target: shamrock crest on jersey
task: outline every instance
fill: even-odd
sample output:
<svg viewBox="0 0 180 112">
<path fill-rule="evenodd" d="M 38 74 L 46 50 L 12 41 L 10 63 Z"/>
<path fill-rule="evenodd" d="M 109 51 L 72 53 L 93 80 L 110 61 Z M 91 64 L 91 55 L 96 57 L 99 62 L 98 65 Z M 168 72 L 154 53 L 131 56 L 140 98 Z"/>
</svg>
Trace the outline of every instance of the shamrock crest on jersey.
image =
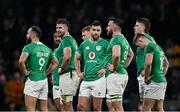
<svg viewBox="0 0 180 112">
<path fill-rule="evenodd" d="M 96 50 L 99 51 L 101 50 L 101 46 L 96 46 Z"/>
</svg>

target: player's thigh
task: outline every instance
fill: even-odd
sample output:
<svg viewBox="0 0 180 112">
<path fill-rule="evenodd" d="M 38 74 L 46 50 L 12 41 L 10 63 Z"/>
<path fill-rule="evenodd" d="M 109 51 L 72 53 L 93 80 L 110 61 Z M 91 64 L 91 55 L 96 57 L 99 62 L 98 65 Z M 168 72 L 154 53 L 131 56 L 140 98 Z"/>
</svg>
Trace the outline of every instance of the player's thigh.
<svg viewBox="0 0 180 112">
<path fill-rule="evenodd" d="M 74 84 L 73 84 L 77 91 L 78 86 L 79 88 L 80 80 L 79 79 L 76 71 L 72 71 L 72 79 Z"/>
<path fill-rule="evenodd" d="M 83 96 L 79 96 L 78 99 L 78 106 L 85 106 L 83 107 L 88 108 L 88 106 L 90 103 L 90 98 L 88 97 Z"/>
<path fill-rule="evenodd" d="M 53 85 L 53 99 L 58 99 L 59 98 L 60 100 L 60 91 L 59 86 Z"/>
<path fill-rule="evenodd" d="M 145 87 L 144 77 L 141 76 L 141 74 L 137 77 L 139 89 L 139 93 L 142 93 L 143 95 L 144 91 L 144 85 Z"/>
<path fill-rule="evenodd" d="M 24 92 L 24 94 L 34 97 L 38 98 L 38 97 L 40 93 L 40 91 L 42 87 L 43 86 L 41 82 L 43 81 L 33 81 L 28 78 L 27 79 L 25 83 Z"/>
<path fill-rule="evenodd" d="M 40 93 L 38 97 L 38 99 L 43 100 L 47 100 L 48 98 L 48 82 L 46 78 L 43 82 L 42 80 L 42 85 L 43 85 L 40 91 Z"/>
<path fill-rule="evenodd" d="M 61 103 L 61 102 L 60 98 L 56 98 L 54 99 L 53 100 L 55 105 L 60 105 Z"/>
<path fill-rule="evenodd" d="M 107 78 L 107 93 L 109 96 L 114 95 L 121 94 L 122 96 L 127 85 L 128 79 L 128 75 L 123 74 L 113 73 L 114 74 L 110 74 Z"/>
<path fill-rule="evenodd" d="M 148 98 L 157 100 L 164 99 L 165 95 L 166 87 L 167 87 L 167 83 L 165 82 L 161 83 L 157 83 L 152 81 L 150 84 L 146 85 L 145 86 L 145 91 L 144 98 Z"/>
<path fill-rule="evenodd" d="M 27 110 L 31 110 L 31 111 L 35 110 L 36 106 L 37 98 L 36 98 L 32 96 L 26 95 L 27 94 L 24 95 L 25 103 Z"/>
<path fill-rule="evenodd" d="M 101 109 L 102 105 L 103 98 L 98 98 L 100 97 L 96 98 L 98 97 L 93 97 L 93 106 L 94 108 L 98 108 Z"/>
<path fill-rule="evenodd" d="M 145 98 L 144 101 L 144 108 L 152 108 L 154 106 L 155 102 L 155 100 L 150 98 Z"/>
<path fill-rule="evenodd" d="M 75 95 L 79 84 L 79 80 L 77 76 L 75 75 L 77 75 L 76 72 L 71 72 L 73 73 L 69 72 L 61 75 L 60 75 L 59 79 L 60 81 L 59 88 L 60 86 L 60 91 L 62 95 Z"/>
<path fill-rule="evenodd" d="M 163 111 L 164 100 L 162 99 L 160 100 L 156 100 L 155 105 L 155 111 Z"/>
<path fill-rule="evenodd" d="M 91 87 L 92 85 L 92 81 L 88 82 L 90 81 L 82 81 L 82 83 L 80 85 L 79 95 L 77 96 L 81 97 L 79 96 L 90 98 L 91 94 L 92 96 L 92 91 Z"/>
<path fill-rule="evenodd" d="M 96 98 L 104 98 L 106 94 L 106 78 L 105 77 L 101 77 L 100 79 L 93 81 L 92 86 L 92 96 Z"/>
<path fill-rule="evenodd" d="M 111 101 L 107 100 L 106 99 L 106 103 L 109 111 L 114 111 L 114 109 Z"/>
<path fill-rule="evenodd" d="M 47 102 L 47 100 L 39 100 L 40 111 L 48 111 Z"/>
</svg>

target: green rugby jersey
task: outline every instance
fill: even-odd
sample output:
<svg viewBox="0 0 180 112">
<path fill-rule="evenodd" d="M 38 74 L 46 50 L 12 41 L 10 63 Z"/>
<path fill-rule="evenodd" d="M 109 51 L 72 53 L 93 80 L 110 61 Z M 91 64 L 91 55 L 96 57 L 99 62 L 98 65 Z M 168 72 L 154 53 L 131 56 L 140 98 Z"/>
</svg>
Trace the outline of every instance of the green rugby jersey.
<svg viewBox="0 0 180 112">
<path fill-rule="evenodd" d="M 139 76 L 141 72 L 144 68 L 145 58 L 144 53 L 144 49 L 137 47 L 136 54 L 136 58 L 137 72 Z M 146 39 L 147 38 L 152 42 L 156 44 L 156 43 L 153 37 L 148 34 L 145 34 Z"/>
<path fill-rule="evenodd" d="M 85 40 L 80 46 L 78 49 L 77 53 L 84 58 L 84 71 L 85 75 L 83 80 L 86 81 L 93 81 L 103 77 L 98 74 L 97 75 L 97 71 L 105 67 L 104 66 L 103 60 L 104 60 L 106 56 L 106 52 L 109 42 L 104 39 L 100 38 L 96 41 L 93 41 L 90 39 Z"/>
<path fill-rule="evenodd" d="M 158 83 L 165 82 L 166 82 L 166 80 L 165 76 L 163 72 L 164 67 L 164 63 L 165 55 L 161 47 L 156 44 L 152 43 L 149 43 L 145 48 L 144 53 L 145 55 L 150 53 L 151 54 L 153 55 L 153 58 L 151 71 L 150 75 L 152 75 L 152 79 L 151 80 Z"/>
<path fill-rule="evenodd" d="M 53 74 L 53 85 L 54 85 L 58 86 L 59 84 L 59 78 L 58 67 L 60 66 L 57 66 L 55 70 L 54 70 L 52 74 Z M 53 52 L 56 57 L 57 57 L 56 51 L 57 51 L 57 47 L 56 49 L 55 48 Z M 59 57 L 60 57 L 60 56 L 59 55 Z M 58 59 L 59 58 L 57 58 L 57 59 Z"/>
<path fill-rule="evenodd" d="M 62 73 L 66 73 L 72 71 L 70 70 L 75 70 L 74 61 L 75 53 L 78 47 L 76 40 L 70 35 L 66 35 L 68 36 L 63 37 L 61 42 L 58 47 L 56 53 L 59 63 L 59 66 L 61 66 L 63 58 L 63 52 L 64 48 L 68 47 L 71 48 L 71 55 L 70 62 L 67 66 L 62 72 Z"/>
<path fill-rule="evenodd" d="M 125 66 L 125 63 L 127 59 L 128 54 L 131 48 L 128 42 L 125 37 L 121 34 L 122 35 L 116 34 L 118 35 L 113 35 L 113 36 L 111 40 L 107 50 L 107 54 L 108 54 L 106 58 L 107 63 L 111 63 L 112 65 L 112 50 L 113 46 L 117 45 L 120 46 L 121 50 L 120 55 L 120 59 L 119 64 L 117 68 L 116 72 L 122 74 L 128 74 Z M 111 73 L 109 72 L 107 75 L 108 75 Z"/>
<path fill-rule="evenodd" d="M 42 43 L 40 42 L 33 42 L 25 46 L 24 47 L 22 51 L 23 53 L 27 53 L 29 55 L 26 61 L 26 67 L 29 72 L 30 70 L 30 74 L 28 76 L 30 79 L 31 80 L 35 81 L 42 80 L 46 79 L 46 70 L 48 63 L 52 61 L 54 57 L 52 50 Z"/>
</svg>

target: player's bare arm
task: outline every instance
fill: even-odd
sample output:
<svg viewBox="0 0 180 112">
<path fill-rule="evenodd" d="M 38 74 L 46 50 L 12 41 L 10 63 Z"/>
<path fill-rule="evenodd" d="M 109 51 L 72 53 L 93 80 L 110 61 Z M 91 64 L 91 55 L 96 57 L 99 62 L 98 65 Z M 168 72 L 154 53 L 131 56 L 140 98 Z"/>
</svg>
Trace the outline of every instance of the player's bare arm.
<svg viewBox="0 0 180 112">
<path fill-rule="evenodd" d="M 142 69 L 140 74 L 143 78 L 145 74 L 145 70 L 143 68 L 143 71 Z"/>
<path fill-rule="evenodd" d="M 113 45 L 112 52 L 112 62 L 114 63 L 110 64 L 110 62 L 107 66 L 108 70 L 112 72 L 116 71 L 117 68 L 119 63 L 120 58 L 120 54 L 121 50 L 120 46 L 116 45 L 114 47 Z"/>
<path fill-rule="evenodd" d="M 131 48 L 130 51 L 128 53 L 127 59 L 125 65 L 127 68 L 129 66 L 134 56 L 134 53 Z"/>
<path fill-rule="evenodd" d="M 145 82 L 149 80 L 151 78 L 149 76 L 151 72 L 152 64 L 153 58 L 153 54 L 148 53 L 147 55 L 146 53 L 145 62 L 145 66 L 144 64 L 145 68 L 144 66 L 145 74 Z"/>
<path fill-rule="evenodd" d="M 82 59 L 82 55 L 81 57 L 77 52 L 74 59 L 74 61 L 77 74 L 80 79 L 83 79 L 83 73 L 82 73 L 80 68 L 81 68 L 80 60 Z"/>
<path fill-rule="evenodd" d="M 48 76 L 51 72 L 52 74 L 53 69 L 54 71 L 58 64 L 58 62 L 57 58 L 54 58 L 51 63 L 47 70 L 46 69 L 46 73 Z"/>
<path fill-rule="evenodd" d="M 26 76 L 29 74 L 29 70 L 28 72 L 25 65 L 25 62 L 27 59 L 29 55 L 28 53 L 22 53 L 19 60 L 19 66 L 20 70 L 22 73 L 23 74 Z"/>
<path fill-rule="evenodd" d="M 163 73 L 166 75 L 167 72 L 169 67 L 169 63 L 167 57 L 165 56 L 164 62 L 164 66 Z"/>
<path fill-rule="evenodd" d="M 121 57 L 120 52 L 121 54 L 121 50 L 120 46 L 116 45 L 114 47 L 113 45 L 112 52 L 112 57 L 113 67 L 113 71 L 116 71 L 117 68 L 120 60 L 120 55 Z"/>
<path fill-rule="evenodd" d="M 63 49 L 63 58 L 61 67 L 58 69 L 58 73 L 62 73 L 62 72 L 67 66 L 70 62 L 71 54 L 72 51 L 70 47 L 67 47 Z"/>
</svg>

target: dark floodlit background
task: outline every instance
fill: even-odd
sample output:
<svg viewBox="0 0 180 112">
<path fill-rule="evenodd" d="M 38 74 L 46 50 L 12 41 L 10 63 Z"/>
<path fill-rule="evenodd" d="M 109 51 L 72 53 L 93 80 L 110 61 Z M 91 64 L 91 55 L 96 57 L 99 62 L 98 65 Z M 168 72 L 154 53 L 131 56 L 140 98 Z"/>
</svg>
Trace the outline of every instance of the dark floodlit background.
<svg viewBox="0 0 180 112">
<path fill-rule="evenodd" d="M 79 45 L 82 41 L 81 36 L 81 30 L 84 26 L 88 25 L 95 19 L 100 20 L 103 25 L 103 30 L 102 37 L 108 40 L 111 38 L 106 35 L 106 31 L 107 21 L 110 16 L 115 16 L 124 19 L 125 23 L 122 31 L 125 36 L 128 40 L 132 47 L 135 53 L 135 48 L 132 44 L 133 35 L 133 29 L 136 19 L 140 17 L 146 17 L 150 19 L 152 23 L 150 34 L 154 37 L 158 44 L 162 46 L 167 56 L 170 63 L 170 67 L 168 72 L 166 76 L 168 83 L 167 91 L 166 92 L 165 104 L 164 106 L 165 110 L 180 110 L 180 85 L 180 62 L 180 1 L 178 0 L 74 0 L 70 1 L 66 0 L 51 0 L 47 1 L 43 0 L 1 0 L 0 3 L 0 110 L 24 110 L 23 91 L 22 93 L 24 82 L 24 76 L 19 73 L 18 67 L 18 63 L 19 56 L 24 45 L 25 45 L 27 29 L 32 25 L 36 25 L 40 26 L 43 32 L 43 36 L 41 39 L 41 41 L 51 48 L 53 49 L 53 33 L 55 30 L 55 23 L 58 18 L 66 18 L 70 21 L 71 25 L 71 34 L 77 41 Z M 124 106 L 125 110 L 137 110 L 138 88 L 136 77 L 136 65 L 134 60 L 131 65 L 128 69 L 129 75 L 129 82 L 124 95 Z M 51 102 L 51 99 L 49 99 L 49 107 L 52 111 L 54 108 Z M 107 110 L 104 101 L 103 106 L 103 110 Z M 75 108 L 77 104 L 77 98 L 74 103 Z"/>
</svg>

